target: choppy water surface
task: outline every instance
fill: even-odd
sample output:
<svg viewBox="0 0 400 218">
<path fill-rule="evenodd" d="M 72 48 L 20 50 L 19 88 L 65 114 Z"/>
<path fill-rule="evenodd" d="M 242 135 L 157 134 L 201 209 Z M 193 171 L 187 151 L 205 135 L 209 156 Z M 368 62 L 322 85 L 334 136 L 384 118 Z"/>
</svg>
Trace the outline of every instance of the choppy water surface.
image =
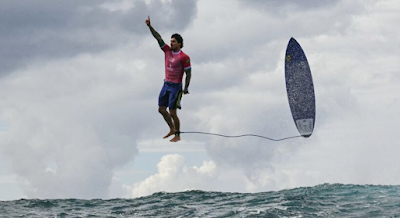
<svg viewBox="0 0 400 218">
<path fill-rule="evenodd" d="M 400 217 L 400 186 L 345 185 L 337 184 L 324 184 L 318 186 L 292 189 L 273 192 L 254 193 L 250 194 L 195 191 L 189 191 L 177 193 L 156 193 L 150 196 L 134 199 L 119 199 L 103 200 L 99 199 L 89 200 L 70 199 L 48 200 L 23 199 L 14 201 L 0 201 L 0 217 L 132 217 Z"/>
</svg>

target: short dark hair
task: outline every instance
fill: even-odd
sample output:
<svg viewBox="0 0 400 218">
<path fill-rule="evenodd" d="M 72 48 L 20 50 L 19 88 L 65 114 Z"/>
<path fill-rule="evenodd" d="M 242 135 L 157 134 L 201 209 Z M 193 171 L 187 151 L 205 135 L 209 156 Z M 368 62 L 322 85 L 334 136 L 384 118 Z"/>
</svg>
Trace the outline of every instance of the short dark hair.
<svg viewBox="0 0 400 218">
<path fill-rule="evenodd" d="M 181 35 L 177 33 L 174 34 L 170 37 L 173 38 L 177 40 L 177 42 L 181 44 L 180 47 L 181 49 L 183 46 L 183 39 Z"/>
</svg>

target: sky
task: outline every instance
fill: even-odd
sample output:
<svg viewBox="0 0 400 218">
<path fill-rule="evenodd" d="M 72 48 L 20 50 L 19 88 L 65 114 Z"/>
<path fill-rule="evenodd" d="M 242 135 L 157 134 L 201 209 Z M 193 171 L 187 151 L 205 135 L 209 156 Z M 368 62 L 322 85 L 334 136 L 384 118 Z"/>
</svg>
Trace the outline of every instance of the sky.
<svg viewBox="0 0 400 218">
<path fill-rule="evenodd" d="M 0 5 L 0 130 L 0 200 L 11 200 L 23 198 L 78 198 L 85 199 L 134 198 L 160 192 L 176 192 L 190 190 L 251 193 L 287 189 L 328 183 L 400 185 L 400 152 L 398 128 L 400 121 L 400 79 L 399 44 L 400 2 L 395 0 L 287 0 L 283 1 L 237 0 L 117 0 L 57 1 L 47 0 L 25 1 L 1 0 Z M 313 135 L 309 138 L 299 138 L 278 142 L 249 137 L 232 139 L 184 133 L 180 142 L 172 143 L 162 138 L 169 130 L 158 110 L 157 101 L 164 77 L 164 55 L 145 23 L 148 15 L 153 25 L 167 43 L 173 33 L 180 33 L 184 39 L 183 51 L 191 57 L 192 75 L 189 93 L 182 98 L 182 110 L 177 111 L 181 121 L 181 131 L 199 131 L 233 135 L 250 133 L 279 138 L 298 135 L 289 109 L 284 78 L 284 56 L 288 41 L 292 36 L 299 42 L 306 54 L 312 72 L 316 97 L 316 121 Z"/>
</svg>

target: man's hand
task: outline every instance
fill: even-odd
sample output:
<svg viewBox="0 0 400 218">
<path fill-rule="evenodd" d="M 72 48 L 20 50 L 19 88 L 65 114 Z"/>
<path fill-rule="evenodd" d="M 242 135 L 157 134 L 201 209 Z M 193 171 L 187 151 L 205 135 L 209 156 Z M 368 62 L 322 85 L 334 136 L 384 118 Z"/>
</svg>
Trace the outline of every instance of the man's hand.
<svg viewBox="0 0 400 218">
<path fill-rule="evenodd" d="M 188 89 L 184 89 L 183 92 L 183 94 L 189 94 L 189 93 Z"/>
<path fill-rule="evenodd" d="M 147 26 L 151 26 L 150 17 L 148 15 L 148 19 L 146 19 L 145 24 L 146 22 Z"/>
</svg>

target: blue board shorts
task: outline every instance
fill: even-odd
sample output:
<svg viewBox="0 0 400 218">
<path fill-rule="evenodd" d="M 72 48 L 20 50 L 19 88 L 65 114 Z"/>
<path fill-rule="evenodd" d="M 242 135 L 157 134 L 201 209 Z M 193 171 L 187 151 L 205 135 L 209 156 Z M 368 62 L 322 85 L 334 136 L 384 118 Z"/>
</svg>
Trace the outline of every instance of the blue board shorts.
<svg viewBox="0 0 400 218">
<path fill-rule="evenodd" d="M 159 97 L 159 101 L 158 105 L 167 107 L 170 109 L 181 109 L 181 105 L 180 103 L 182 96 L 182 84 L 180 83 L 173 83 L 165 81 L 164 80 L 164 84 L 160 92 Z"/>
</svg>

